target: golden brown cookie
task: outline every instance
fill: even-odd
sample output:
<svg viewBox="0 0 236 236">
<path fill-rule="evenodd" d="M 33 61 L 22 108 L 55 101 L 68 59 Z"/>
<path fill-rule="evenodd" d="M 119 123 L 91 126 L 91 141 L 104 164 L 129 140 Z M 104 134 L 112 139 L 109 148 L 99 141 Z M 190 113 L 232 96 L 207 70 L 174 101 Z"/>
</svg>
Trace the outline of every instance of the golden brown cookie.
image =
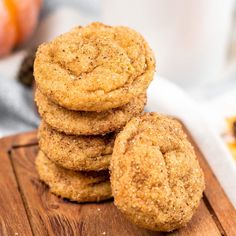
<svg viewBox="0 0 236 236">
<path fill-rule="evenodd" d="M 155 67 L 155 60 L 152 52 L 147 43 L 140 34 L 133 30 L 126 27 L 113 27 L 98 23 L 93 23 L 85 27 L 77 27 L 48 43 L 42 44 L 38 49 L 34 65 L 34 73 L 38 88 L 44 94 L 57 104 L 71 110 L 92 111 L 102 111 L 122 106 L 141 94 L 144 94 L 149 84 L 153 78 Z"/>
<path fill-rule="evenodd" d="M 119 134 L 115 141 L 111 163 L 111 177 L 112 191 L 116 206 L 134 223 L 139 226 L 153 230 L 160 231 L 171 231 L 185 225 L 191 218 L 199 204 L 204 188 L 204 180 L 203 173 L 196 158 L 194 150 L 183 131 L 179 122 L 171 118 L 154 113 L 147 113 L 142 116 L 132 119 Z"/>
<path fill-rule="evenodd" d="M 67 135 L 63 133 L 53 130 L 49 125 L 42 121 L 38 131 L 39 143 L 40 149 L 44 152 L 49 159 L 59 165 L 65 168 L 73 170 L 81 170 L 88 171 L 95 170 L 95 171 L 108 169 L 113 148 L 115 136 L 114 133 L 108 134 L 104 136 L 81 136 Z"/>
<path fill-rule="evenodd" d="M 35 96 L 35 100 L 37 104 L 39 113 L 46 122 L 55 129 L 62 132 L 69 134 L 78 135 L 96 135 L 103 134 L 118 130 L 122 128 L 131 118 L 138 115 L 142 113 L 143 110 L 146 103 L 146 95 L 142 95 L 134 99 L 129 103 L 121 107 L 116 108 L 109 110 L 101 112 L 94 112 L 76 111 L 68 110 L 52 102 L 37 89 Z"/>
<path fill-rule="evenodd" d="M 81 172 L 68 170 L 60 167 L 56 165 L 45 156 L 40 150 L 36 159 L 36 166 L 40 179 L 44 182 L 49 186 L 51 192 L 61 197 L 69 199 L 73 201 L 84 202 L 96 202 L 107 199 L 111 198 L 111 189 L 109 179 L 109 175 L 108 171 L 94 172 Z"/>
</svg>

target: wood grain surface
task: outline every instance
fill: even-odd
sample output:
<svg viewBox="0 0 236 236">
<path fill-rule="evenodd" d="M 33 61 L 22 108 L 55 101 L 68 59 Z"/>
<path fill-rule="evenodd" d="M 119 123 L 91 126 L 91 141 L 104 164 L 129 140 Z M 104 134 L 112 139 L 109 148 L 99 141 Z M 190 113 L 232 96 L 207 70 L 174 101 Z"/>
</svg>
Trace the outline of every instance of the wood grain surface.
<svg viewBox="0 0 236 236">
<path fill-rule="evenodd" d="M 119 236 L 180 235 L 197 235 L 202 236 L 229 235 L 236 236 L 236 214 L 235 210 L 222 189 L 198 147 L 188 133 L 189 138 L 195 147 L 197 156 L 204 171 L 206 183 L 206 189 L 200 205 L 196 213 L 186 227 L 170 233 L 163 233 L 153 232 L 136 227 L 131 223 L 117 210 L 112 201 L 107 201 L 102 203 L 80 204 L 74 203 L 57 197 L 49 192 L 47 186 L 40 181 L 35 170 L 34 162 L 38 149 L 36 138 L 36 132 L 32 132 L 6 138 L 0 140 L 0 235 L 40 235 L 44 236 L 49 235 L 68 235 L 95 236 L 100 235 Z"/>
</svg>

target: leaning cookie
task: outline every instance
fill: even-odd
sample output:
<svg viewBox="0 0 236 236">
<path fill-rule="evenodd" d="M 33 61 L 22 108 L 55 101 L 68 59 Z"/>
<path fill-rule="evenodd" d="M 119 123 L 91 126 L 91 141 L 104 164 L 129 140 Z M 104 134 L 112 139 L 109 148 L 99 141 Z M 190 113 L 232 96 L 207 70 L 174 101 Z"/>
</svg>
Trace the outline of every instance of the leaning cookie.
<svg viewBox="0 0 236 236">
<path fill-rule="evenodd" d="M 73 201 L 82 202 L 98 202 L 107 199 L 111 198 L 111 189 L 109 179 L 109 175 L 107 171 L 95 172 L 82 172 L 67 170 L 63 168 L 59 167 L 52 162 L 40 151 L 36 159 L 36 166 L 40 179 L 44 182 L 49 186 L 51 192 L 59 196 Z"/>
<path fill-rule="evenodd" d="M 77 27 L 48 43 L 44 43 L 38 48 L 34 65 L 34 74 L 37 85 L 41 92 L 57 104 L 70 110 L 91 111 L 102 111 L 122 106 L 128 103 L 133 99 L 141 94 L 144 94 L 153 77 L 155 69 L 155 60 L 152 52 L 147 43 L 141 35 L 132 29 L 125 27 L 113 27 L 98 23 L 93 23 L 84 27 Z"/>
<path fill-rule="evenodd" d="M 96 171 L 108 169 L 109 168 L 110 160 L 114 144 L 115 134 L 111 133 L 103 136 L 81 136 L 67 135 L 53 129 L 48 125 L 43 120 L 40 126 L 38 134 L 39 142 L 40 149 L 44 152 L 49 159 L 54 162 L 58 165 L 68 169 L 75 170 L 91 171 L 94 170 Z"/>
<path fill-rule="evenodd" d="M 171 231 L 186 225 L 189 221 L 199 204 L 204 188 L 204 180 L 203 173 L 196 158 L 194 150 L 182 129 L 180 123 L 171 118 L 153 113 L 147 113 L 142 116 L 131 120 L 120 133 L 116 139 L 111 162 L 111 177 L 112 191 L 116 205 L 131 221 L 137 225 L 151 230 L 162 231 Z"/>
<path fill-rule="evenodd" d="M 37 104 L 39 113 L 46 122 L 55 129 L 62 132 L 69 134 L 78 135 L 96 135 L 105 134 L 117 130 L 121 129 L 131 118 L 138 115 L 142 113 L 147 100 L 144 94 L 134 99 L 129 103 L 121 107 L 116 108 L 109 110 L 101 112 L 92 112 L 76 111 L 68 110 L 52 102 L 37 89 L 35 95 L 35 100 Z"/>
</svg>

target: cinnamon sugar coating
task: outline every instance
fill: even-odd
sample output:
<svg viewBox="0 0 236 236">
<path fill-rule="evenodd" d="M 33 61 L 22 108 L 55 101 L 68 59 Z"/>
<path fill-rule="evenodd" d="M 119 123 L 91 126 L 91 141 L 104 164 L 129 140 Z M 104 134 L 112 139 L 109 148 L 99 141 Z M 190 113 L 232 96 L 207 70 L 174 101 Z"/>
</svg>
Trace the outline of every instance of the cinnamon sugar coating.
<svg viewBox="0 0 236 236">
<path fill-rule="evenodd" d="M 146 95 L 143 94 L 136 98 L 135 98 L 129 103 L 120 107 L 101 112 L 94 112 L 76 111 L 68 110 L 52 102 L 37 89 L 35 95 L 35 100 L 37 104 L 39 113 L 46 122 L 55 129 L 59 131 L 63 132 L 67 134 L 80 135 L 99 135 L 104 134 L 115 131 L 120 129 L 133 117 L 138 115 L 142 113 L 146 102 Z"/>
<path fill-rule="evenodd" d="M 115 137 L 115 133 L 111 133 L 103 136 L 83 136 L 67 135 L 63 133 L 57 131 L 53 129 L 43 121 L 42 122 L 38 131 L 39 145 L 40 149 L 44 152 L 49 159 L 54 162 L 58 165 L 71 170 L 94 171 L 104 170 L 109 168 L 111 155 L 112 154 Z"/>
<path fill-rule="evenodd" d="M 102 111 L 122 106 L 128 103 L 134 98 L 145 92 L 149 84 L 153 78 L 155 67 L 155 60 L 152 52 L 148 45 L 141 35 L 135 31 L 129 28 L 120 26 L 116 27 L 109 26 L 99 23 L 93 23 L 84 27 L 77 27 L 48 43 L 44 43 L 38 48 L 34 65 L 34 73 L 37 85 L 41 92 L 53 101 L 61 106 L 71 110 L 92 111 Z"/>
<path fill-rule="evenodd" d="M 134 223 L 139 226 L 153 230 L 160 231 L 171 231 L 186 225 L 189 221 L 194 213 L 200 202 L 204 188 L 204 180 L 203 173 L 196 158 L 194 150 L 183 131 L 179 122 L 171 118 L 154 113 L 147 113 L 139 117 L 132 119 L 119 134 L 115 141 L 111 163 L 111 177 L 112 191 L 116 206 Z"/>
<path fill-rule="evenodd" d="M 109 175 L 107 171 L 95 172 L 85 172 L 73 171 L 62 168 L 56 165 L 45 156 L 40 150 L 36 159 L 36 166 L 40 179 L 48 185 L 51 192 L 63 198 L 67 198 L 73 201 L 82 202 L 98 202 L 107 199 L 111 198 L 111 190 L 109 178 Z"/>
</svg>

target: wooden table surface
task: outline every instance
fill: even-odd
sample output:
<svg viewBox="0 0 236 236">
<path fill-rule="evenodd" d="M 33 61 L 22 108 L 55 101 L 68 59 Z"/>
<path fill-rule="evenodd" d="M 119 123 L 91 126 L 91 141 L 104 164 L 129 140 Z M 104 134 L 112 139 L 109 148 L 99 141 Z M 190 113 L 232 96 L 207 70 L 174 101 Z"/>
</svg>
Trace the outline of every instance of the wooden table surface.
<svg viewBox="0 0 236 236">
<path fill-rule="evenodd" d="M 206 183 L 206 189 L 200 205 L 196 213 L 190 222 L 186 227 L 168 234 L 148 231 L 137 227 L 124 218 L 122 214 L 117 210 L 112 201 L 107 201 L 102 203 L 80 204 L 75 203 L 64 200 L 55 196 L 49 192 L 47 187 L 39 180 L 35 169 L 34 162 L 38 149 L 36 137 L 36 132 L 31 132 L 0 139 L 0 235 L 21 235 L 25 236 L 36 235 L 77 235 L 95 236 L 98 235 L 121 236 L 175 235 L 192 235 L 207 236 L 228 235 L 236 236 L 236 213 L 235 211 L 199 149 L 189 135 L 191 141 L 195 147 L 197 156 L 204 171 Z"/>
</svg>

